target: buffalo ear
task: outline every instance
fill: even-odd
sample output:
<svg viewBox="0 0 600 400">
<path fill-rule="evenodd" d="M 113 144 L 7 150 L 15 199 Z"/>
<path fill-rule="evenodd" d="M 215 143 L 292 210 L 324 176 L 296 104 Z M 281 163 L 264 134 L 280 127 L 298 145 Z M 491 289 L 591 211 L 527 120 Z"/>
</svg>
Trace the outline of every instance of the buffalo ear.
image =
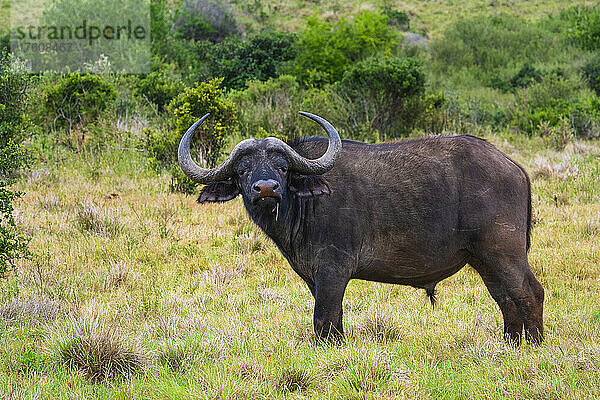
<svg viewBox="0 0 600 400">
<path fill-rule="evenodd" d="M 203 187 L 198 197 L 197 202 L 201 204 L 207 202 L 225 202 L 233 199 L 240 194 L 239 190 L 236 184 L 233 180 L 224 181 L 214 182 L 207 185 Z"/>
<path fill-rule="evenodd" d="M 321 175 L 302 175 L 292 174 L 290 181 L 290 191 L 300 197 L 315 197 L 323 195 L 330 195 L 332 192 L 330 185 Z"/>
</svg>

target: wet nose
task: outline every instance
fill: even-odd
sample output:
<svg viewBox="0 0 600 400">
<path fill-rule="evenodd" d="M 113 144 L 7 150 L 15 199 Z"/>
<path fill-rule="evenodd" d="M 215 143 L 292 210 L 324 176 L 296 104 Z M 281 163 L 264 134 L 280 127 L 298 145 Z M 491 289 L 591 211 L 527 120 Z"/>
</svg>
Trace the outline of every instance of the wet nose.
<svg viewBox="0 0 600 400">
<path fill-rule="evenodd" d="M 268 180 L 259 180 L 253 184 L 253 189 L 259 196 L 263 196 L 274 195 L 277 188 L 278 190 L 279 185 L 277 181 L 270 179 Z"/>
</svg>

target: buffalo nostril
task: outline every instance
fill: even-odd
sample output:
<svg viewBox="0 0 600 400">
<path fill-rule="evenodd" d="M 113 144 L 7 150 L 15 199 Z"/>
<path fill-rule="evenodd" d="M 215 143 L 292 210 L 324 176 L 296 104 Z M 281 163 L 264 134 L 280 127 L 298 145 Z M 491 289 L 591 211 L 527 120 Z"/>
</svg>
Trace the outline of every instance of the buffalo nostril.
<svg viewBox="0 0 600 400">
<path fill-rule="evenodd" d="M 273 180 L 262 180 L 255 182 L 252 187 L 252 190 L 256 192 L 261 193 L 267 191 L 274 191 L 279 188 L 279 183 Z"/>
</svg>

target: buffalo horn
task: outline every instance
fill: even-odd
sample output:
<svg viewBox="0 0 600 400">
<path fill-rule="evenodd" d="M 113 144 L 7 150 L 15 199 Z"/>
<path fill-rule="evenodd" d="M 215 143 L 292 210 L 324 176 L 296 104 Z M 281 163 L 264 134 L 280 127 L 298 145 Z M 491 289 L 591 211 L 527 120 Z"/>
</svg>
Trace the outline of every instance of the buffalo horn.
<svg viewBox="0 0 600 400">
<path fill-rule="evenodd" d="M 233 165 L 236 160 L 255 146 L 255 140 L 251 139 L 244 140 L 238 144 L 224 162 L 216 168 L 206 169 L 199 166 L 192 160 L 190 152 L 190 143 L 196 128 L 211 114 L 206 114 L 189 128 L 181 139 L 178 150 L 178 161 L 183 172 L 192 180 L 203 184 L 228 179 L 234 175 Z M 298 112 L 320 124 L 326 132 L 329 138 L 329 144 L 327 150 L 320 158 L 313 160 L 302 157 L 286 143 L 276 138 L 270 137 L 265 139 L 269 150 L 278 151 L 288 156 L 291 169 L 302 174 L 322 174 L 330 170 L 340 153 L 342 145 L 339 135 L 333 126 L 326 120 L 316 115 L 304 112 Z"/>
</svg>

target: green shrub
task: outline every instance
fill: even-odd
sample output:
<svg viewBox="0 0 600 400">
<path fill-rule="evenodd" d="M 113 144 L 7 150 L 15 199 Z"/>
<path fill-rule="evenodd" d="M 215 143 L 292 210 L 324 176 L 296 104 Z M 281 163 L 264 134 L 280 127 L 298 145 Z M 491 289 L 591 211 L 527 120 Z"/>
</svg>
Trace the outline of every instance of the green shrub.
<svg viewBox="0 0 600 400">
<path fill-rule="evenodd" d="M 520 88 L 527 87 L 534 83 L 541 81 L 542 77 L 541 73 L 533 67 L 528 63 L 526 62 L 520 70 L 511 78 L 510 83 L 513 88 Z"/>
<path fill-rule="evenodd" d="M 171 39 L 167 51 L 167 58 L 172 59 L 177 68 L 177 72 L 181 73 L 182 79 L 188 86 L 192 86 L 197 82 L 205 81 L 211 79 L 212 75 L 210 68 L 212 61 L 212 52 L 215 45 L 211 42 L 207 41 L 181 40 Z"/>
<path fill-rule="evenodd" d="M 241 132 L 244 137 L 275 136 L 285 140 L 292 140 L 303 135 L 302 134 L 297 113 L 302 106 L 303 94 L 295 77 L 288 75 L 283 75 L 277 78 L 272 78 L 265 82 L 257 81 L 249 81 L 247 90 L 241 91 L 235 91 L 231 93 L 230 98 L 237 106 Z"/>
<path fill-rule="evenodd" d="M 389 6 L 383 8 L 383 12 L 388 18 L 388 23 L 389 25 L 397 28 L 402 31 L 410 31 L 410 18 L 406 12 L 397 10 Z"/>
<path fill-rule="evenodd" d="M 296 35 L 282 32 L 268 31 L 252 36 L 248 41 L 243 41 L 237 37 L 231 37 L 213 47 L 208 55 L 208 69 L 213 76 L 224 77 L 223 84 L 226 88 L 241 89 L 246 87 L 246 82 L 250 80 L 257 80 L 262 81 L 279 76 L 288 63 L 296 58 Z"/>
<path fill-rule="evenodd" d="M 250 80 L 258 80 L 263 81 L 279 75 L 292 67 L 288 65 L 295 59 L 297 50 L 295 44 L 297 39 L 296 35 L 282 32 L 267 31 L 251 36 L 247 41 L 235 36 L 231 36 L 219 43 L 213 43 L 206 41 L 178 40 L 171 42 L 171 55 L 189 82 L 208 80 L 213 77 L 222 77 L 225 88 L 240 89 L 246 88 L 246 82 Z"/>
<path fill-rule="evenodd" d="M 0 35 L 0 54 L 8 53 L 10 50 L 10 34 L 3 34 L 5 35 Z"/>
<path fill-rule="evenodd" d="M 458 21 L 449 27 L 442 38 L 435 40 L 430 44 L 435 64 L 439 70 L 444 72 L 453 69 L 479 67 L 485 74 L 516 63 L 529 62 L 543 62 L 548 60 L 552 53 L 556 38 L 538 25 L 529 23 L 520 18 L 506 15 L 496 15 L 492 16 L 482 16 Z"/>
<path fill-rule="evenodd" d="M 600 55 L 597 54 L 582 67 L 581 72 L 584 79 L 588 85 L 591 90 L 595 91 L 596 95 L 600 97 Z"/>
<path fill-rule="evenodd" d="M 21 193 L 11 191 L 9 187 L 14 181 L 13 177 L 16 171 L 26 163 L 26 155 L 21 143 L 27 132 L 31 132 L 31 125 L 25 112 L 27 103 L 27 92 L 31 81 L 24 66 L 18 63 L 13 57 L 6 53 L 0 54 L 0 278 L 4 277 L 7 271 L 14 266 L 15 260 L 29 255 L 26 246 L 28 240 L 17 231 L 15 221 L 12 214 L 13 210 L 12 202 L 19 197 Z"/>
<path fill-rule="evenodd" d="M 138 96 L 142 97 L 150 103 L 156 105 L 158 111 L 162 112 L 167 104 L 185 88 L 185 85 L 180 81 L 168 75 L 164 66 L 159 70 L 151 73 L 134 82 L 134 93 Z"/>
<path fill-rule="evenodd" d="M 509 109 L 507 117 L 511 124 L 530 135 L 540 132 L 540 126 L 546 126 L 550 128 L 556 128 L 568 121 L 576 137 L 587 138 L 597 135 L 598 127 L 600 120 L 600 111 L 598 107 L 599 103 L 596 96 L 580 97 L 577 83 L 556 74 L 551 74 L 532 86 L 518 91 L 514 106 Z"/>
<path fill-rule="evenodd" d="M 223 150 L 226 138 L 237 131 L 237 118 L 234 104 L 223 96 L 225 91 L 221 86 L 222 79 L 214 79 L 208 82 L 203 82 L 191 88 L 186 89 L 171 101 L 167 107 L 167 112 L 171 115 L 170 122 L 170 129 L 155 130 L 147 129 L 143 146 L 147 151 L 153 165 L 157 168 L 165 168 L 172 174 L 171 190 L 191 193 L 197 185 L 182 174 L 177 162 L 177 149 L 181 138 L 190 126 L 209 111 L 211 115 L 196 133 L 193 148 L 199 160 L 203 160 L 208 167 L 216 166 Z"/>
<path fill-rule="evenodd" d="M 314 16 L 307 20 L 307 24 L 300 37 L 299 44 L 299 53 L 296 59 L 295 74 L 301 82 L 307 85 L 319 86 L 341 80 L 344 71 L 354 63 L 367 57 L 381 53 L 389 52 L 396 44 L 396 34 L 388 25 L 388 16 L 383 13 L 364 11 L 350 21 L 342 19 L 334 23 L 325 22 Z"/>
<path fill-rule="evenodd" d="M 586 50 L 595 50 L 600 49 L 600 7 L 589 8 L 587 7 L 572 7 L 562 12 L 561 16 L 568 21 L 569 26 L 567 32 L 569 38 L 578 46 Z"/>
<path fill-rule="evenodd" d="M 370 58 L 360 62 L 349 68 L 344 74 L 340 84 L 342 91 L 356 104 L 355 111 L 358 115 L 357 119 L 369 123 L 371 127 L 386 137 L 396 137 L 410 133 L 419 116 L 414 113 L 414 107 L 424 92 L 425 78 L 421 64 L 418 60 L 410 58 L 404 59 L 393 57 L 383 60 Z"/>
<path fill-rule="evenodd" d="M 116 93 L 112 85 L 99 76 L 94 75 L 73 73 L 61 77 L 57 84 L 45 88 L 43 92 L 43 107 L 51 126 L 61 128 L 68 127 L 71 131 L 76 125 L 80 126 L 96 120 L 101 112 L 107 109 L 115 101 Z"/>
<path fill-rule="evenodd" d="M 185 39 L 197 41 L 200 40 L 209 40 L 213 42 L 219 42 L 231 35 L 236 35 L 240 33 L 236 22 L 232 12 L 220 2 L 215 2 L 204 0 L 185 0 L 179 9 L 176 11 L 174 25 L 175 31 L 177 36 Z"/>
<path fill-rule="evenodd" d="M 166 54 L 169 44 L 169 26 L 170 14 L 167 2 L 167 0 L 151 0 L 150 4 L 151 26 L 152 55 Z"/>
<path fill-rule="evenodd" d="M 491 79 L 490 86 L 501 90 L 504 92 L 513 92 L 517 89 L 527 87 L 542 80 L 542 73 L 527 62 L 525 62 L 520 70 L 510 78 L 506 80 L 496 76 Z"/>
</svg>

